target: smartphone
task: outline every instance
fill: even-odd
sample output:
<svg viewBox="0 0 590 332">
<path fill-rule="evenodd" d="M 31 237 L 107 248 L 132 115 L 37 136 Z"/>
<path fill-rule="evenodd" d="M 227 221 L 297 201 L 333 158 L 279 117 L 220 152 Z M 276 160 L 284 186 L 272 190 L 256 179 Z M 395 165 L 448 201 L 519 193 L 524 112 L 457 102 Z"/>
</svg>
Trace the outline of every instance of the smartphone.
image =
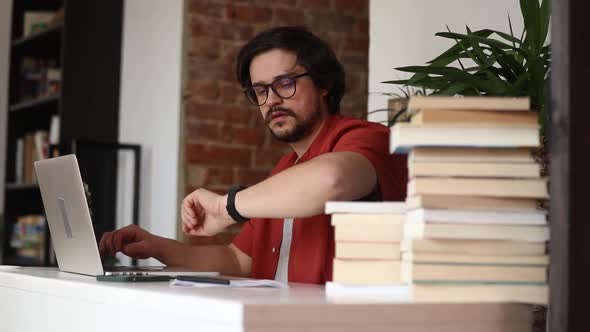
<svg viewBox="0 0 590 332">
<path fill-rule="evenodd" d="M 118 282 L 153 282 L 168 281 L 172 278 L 170 276 L 166 276 L 154 275 L 156 276 L 148 275 L 99 275 L 95 277 L 97 281 Z"/>
<path fill-rule="evenodd" d="M 187 281 L 194 282 L 207 283 L 218 284 L 229 285 L 231 280 L 220 278 L 201 276 L 177 276 L 176 279 L 180 281 Z"/>
</svg>

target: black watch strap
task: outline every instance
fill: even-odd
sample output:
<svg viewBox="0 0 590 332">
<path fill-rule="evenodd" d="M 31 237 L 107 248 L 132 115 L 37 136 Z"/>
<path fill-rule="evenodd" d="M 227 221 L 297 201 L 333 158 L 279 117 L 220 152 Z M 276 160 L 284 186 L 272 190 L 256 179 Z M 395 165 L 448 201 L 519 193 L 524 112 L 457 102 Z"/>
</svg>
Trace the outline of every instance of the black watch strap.
<svg viewBox="0 0 590 332">
<path fill-rule="evenodd" d="M 238 223 L 242 223 L 250 220 L 249 218 L 243 217 L 237 210 L 235 206 L 235 197 L 238 192 L 247 188 L 247 187 L 240 185 L 234 185 L 229 188 L 228 195 L 226 209 L 229 215 L 232 219 Z"/>
</svg>

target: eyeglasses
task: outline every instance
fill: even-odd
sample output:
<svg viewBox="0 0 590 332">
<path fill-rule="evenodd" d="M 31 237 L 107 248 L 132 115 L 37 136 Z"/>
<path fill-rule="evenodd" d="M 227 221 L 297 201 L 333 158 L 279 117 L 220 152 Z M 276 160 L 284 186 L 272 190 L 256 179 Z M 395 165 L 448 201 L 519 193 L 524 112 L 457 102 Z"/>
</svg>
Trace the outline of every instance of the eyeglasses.
<svg viewBox="0 0 590 332">
<path fill-rule="evenodd" d="M 251 86 L 244 90 L 244 92 L 250 102 L 257 106 L 261 106 L 265 104 L 268 98 L 269 87 L 278 96 L 281 98 L 286 99 L 293 97 L 296 91 L 296 79 L 310 74 L 308 73 L 303 73 L 299 75 L 279 77 L 269 84 L 256 84 Z"/>
</svg>

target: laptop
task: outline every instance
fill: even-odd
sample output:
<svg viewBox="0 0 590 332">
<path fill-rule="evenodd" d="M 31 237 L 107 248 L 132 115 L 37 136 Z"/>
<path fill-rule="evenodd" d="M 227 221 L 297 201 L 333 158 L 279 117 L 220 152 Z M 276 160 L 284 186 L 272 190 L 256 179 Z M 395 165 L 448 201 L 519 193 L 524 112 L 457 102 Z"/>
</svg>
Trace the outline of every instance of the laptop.
<svg viewBox="0 0 590 332">
<path fill-rule="evenodd" d="M 183 268 L 174 268 L 162 266 L 129 267 L 119 266 L 106 267 L 102 265 L 100 256 L 94 232 L 89 209 L 76 156 L 72 154 L 35 162 L 35 169 L 57 260 L 60 271 L 96 276 L 101 275 L 164 275 L 172 277 L 183 275 L 210 276 L 220 275 L 218 272 L 196 271 Z"/>
</svg>

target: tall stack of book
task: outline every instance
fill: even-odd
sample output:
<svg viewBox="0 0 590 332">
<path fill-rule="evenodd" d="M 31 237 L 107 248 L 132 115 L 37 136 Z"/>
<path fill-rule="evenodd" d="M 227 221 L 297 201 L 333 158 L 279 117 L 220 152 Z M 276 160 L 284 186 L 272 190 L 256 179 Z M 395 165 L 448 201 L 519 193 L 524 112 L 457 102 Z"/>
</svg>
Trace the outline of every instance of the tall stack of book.
<svg viewBox="0 0 590 332">
<path fill-rule="evenodd" d="M 410 100 L 409 109 L 413 114 L 410 123 L 398 123 L 392 129 L 390 146 L 392 153 L 409 152 L 408 165 L 410 180 L 408 184 L 407 213 L 402 244 L 402 280 L 410 284 L 413 297 L 433 300 L 482 301 L 517 301 L 539 303 L 547 303 L 547 273 L 548 257 L 544 251 L 549 235 L 545 211 L 537 208 L 537 199 L 548 199 L 547 180 L 540 177 L 540 167 L 531 156 L 531 149 L 538 148 L 540 141 L 537 113 L 529 111 L 529 98 L 465 97 L 417 97 Z"/>
<path fill-rule="evenodd" d="M 400 244 L 403 234 L 403 224 L 405 217 L 405 204 L 401 202 L 327 202 L 325 208 L 325 212 L 332 215 L 332 224 L 335 228 L 335 255 L 333 271 L 333 282 L 341 284 L 366 284 L 373 285 L 397 283 L 401 283 L 401 257 Z"/>
</svg>

